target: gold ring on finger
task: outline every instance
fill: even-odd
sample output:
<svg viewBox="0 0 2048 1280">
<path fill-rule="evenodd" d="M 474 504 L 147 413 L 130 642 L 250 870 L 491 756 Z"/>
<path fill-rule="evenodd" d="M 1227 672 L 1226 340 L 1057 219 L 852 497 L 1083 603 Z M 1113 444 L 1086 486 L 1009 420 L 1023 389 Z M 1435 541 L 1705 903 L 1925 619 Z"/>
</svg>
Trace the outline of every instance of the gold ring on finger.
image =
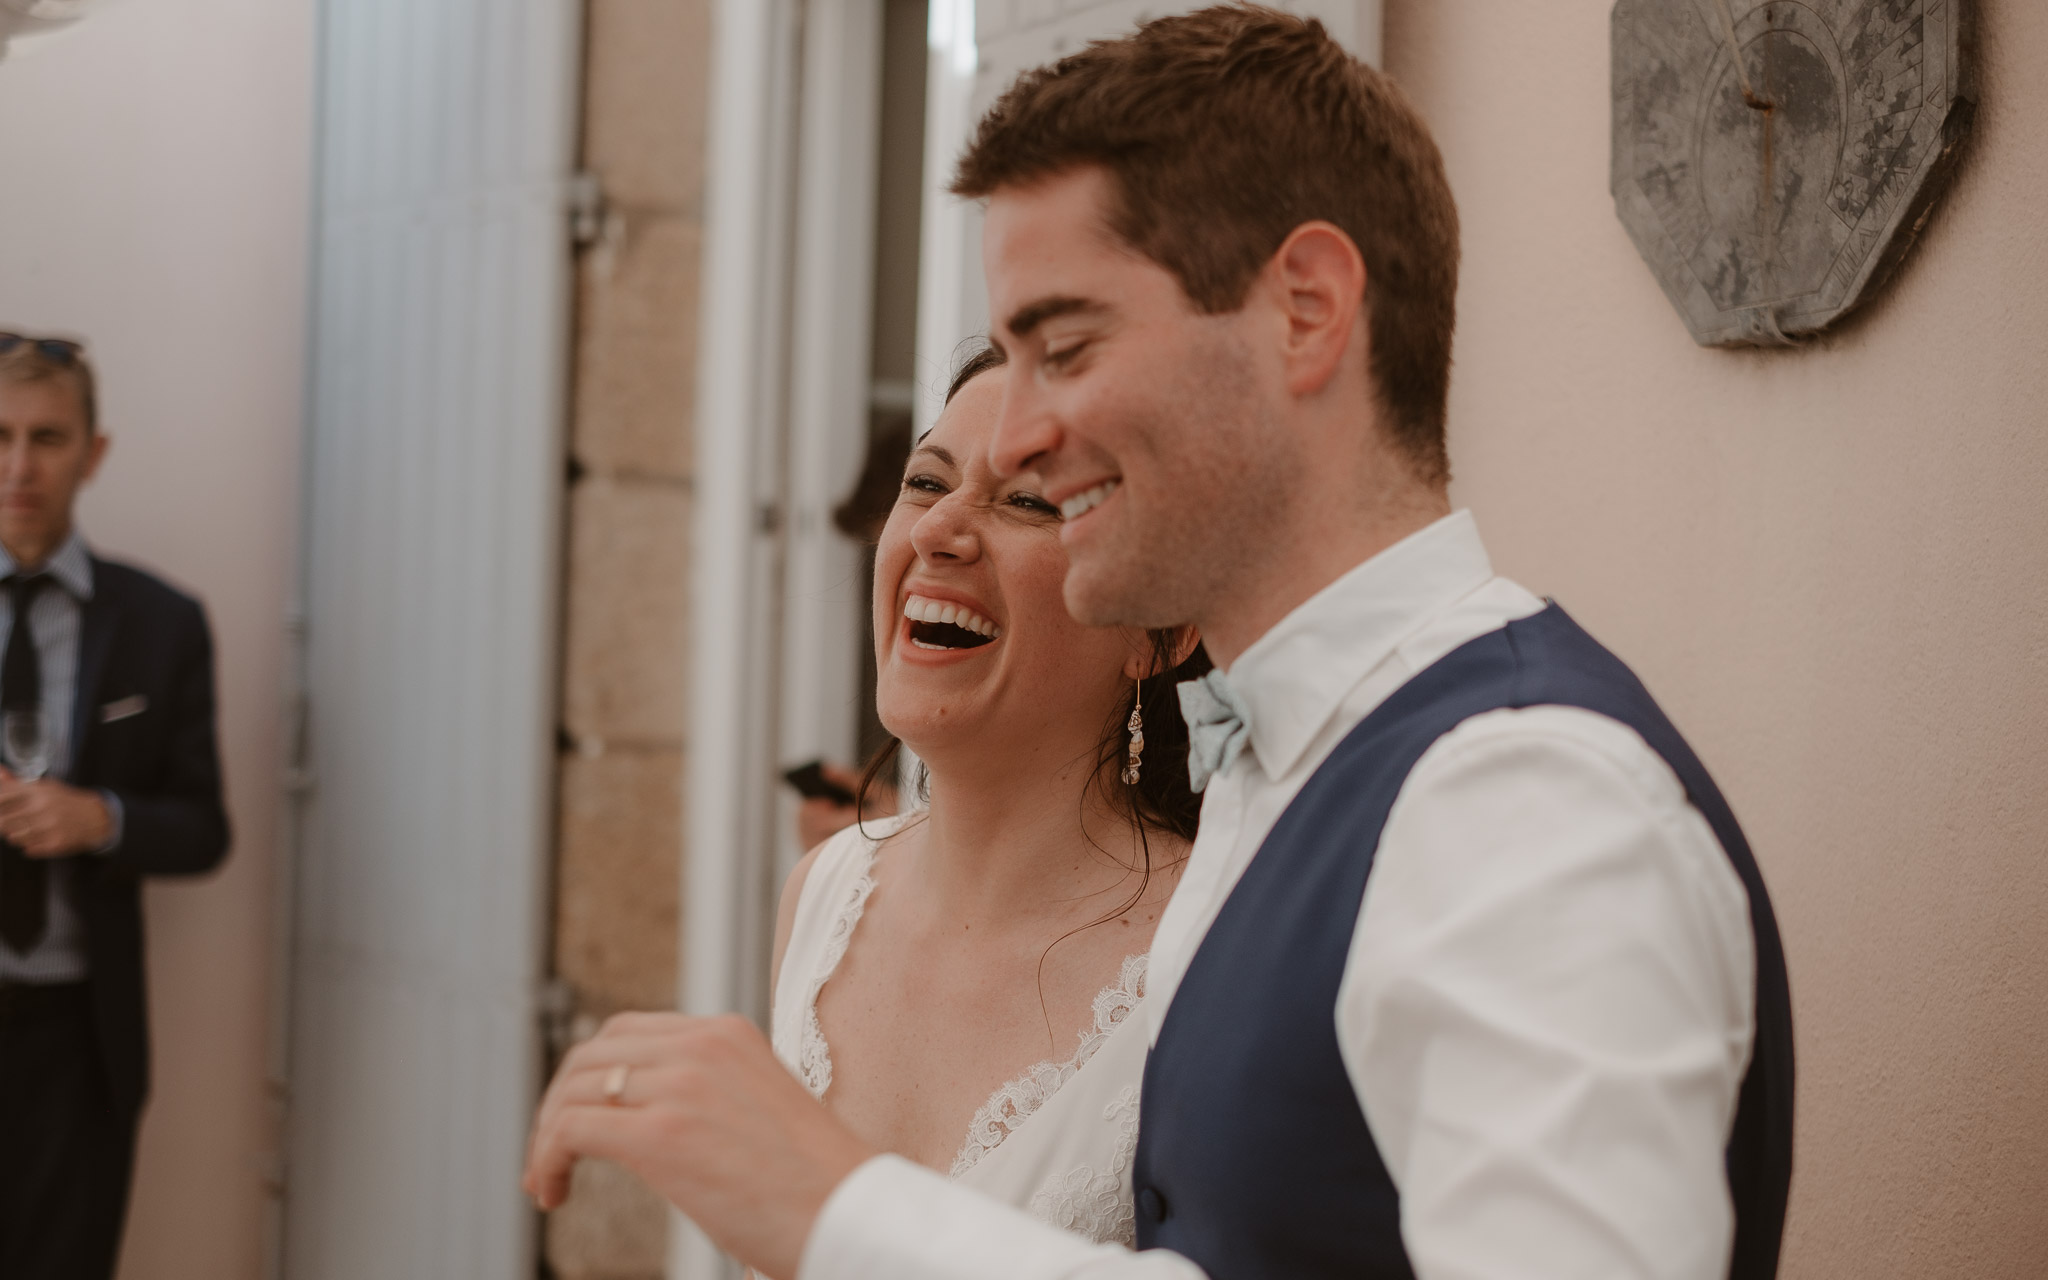
<svg viewBox="0 0 2048 1280">
<path fill-rule="evenodd" d="M 631 1069 L 631 1064 L 619 1064 L 613 1066 L 607 1074 L 604 1085 L 604 1099 L 607 1104 L 613 1106 L 624 1106 L 624 1094 Z"/>
</svg>

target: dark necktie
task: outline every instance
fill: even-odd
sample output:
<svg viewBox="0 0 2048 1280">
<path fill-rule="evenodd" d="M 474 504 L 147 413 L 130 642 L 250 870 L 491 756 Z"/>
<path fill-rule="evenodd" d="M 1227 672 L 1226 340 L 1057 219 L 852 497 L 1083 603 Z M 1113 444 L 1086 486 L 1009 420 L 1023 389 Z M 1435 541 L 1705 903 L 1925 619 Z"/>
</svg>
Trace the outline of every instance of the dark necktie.
<svg viewBox="0 0 2048 1280">
<path fill-rule="evenodd" d="M 47 865 L 41 860 L 28 858 L 12 843 L 0 840 L 0 938 L 18 954 L 26 954 L 41 941 L 47 926 Z M 42 575 L 24 576 L 17 574 L 3 581 L 11 598 L 12 620 L 4 657 L 0 659 L 0 712 L 19 710 L 33 711 L 41 709 L 40 663 L 29 619 L 35 596 L 50 581 Z"/>
</svg>

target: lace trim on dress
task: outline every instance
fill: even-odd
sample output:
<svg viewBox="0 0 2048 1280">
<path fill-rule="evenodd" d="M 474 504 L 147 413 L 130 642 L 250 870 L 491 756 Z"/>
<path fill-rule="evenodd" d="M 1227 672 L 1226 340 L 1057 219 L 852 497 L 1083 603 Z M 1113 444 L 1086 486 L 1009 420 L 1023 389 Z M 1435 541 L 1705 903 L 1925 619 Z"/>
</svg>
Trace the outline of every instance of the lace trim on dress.
<svg viewBox="0 0 2048 1280">
<path fill-rule="evenodd" d="M 833 1069 L 829 1050 L 817 1013 L 818 995 L 844 957 L 854 930 L 875 887 L 871 869 L 879 842 L 863 837 L 864 862 L 836 916 L 808 990 L 798 1048 L 798 1075 L 813 1097 L 822 1099 L 831 1085 Z"/>
<path fill-rule="evenodd" d="M 1048 1224 L 1083 1236 L 1097 1243 L 1118 1243 L 1135 1248 L 1135 1216 L 1132 1198 L 1125 1193 L 1127 1175 L 1134 1158 L 1140 1110 L 1138 1086 L 1126 1086 L 1102 1112 L 1102 1118 L 1119 1126 L 1110 1169 L 1101 1171 L 1085 1165 L 1063 1174 L 1048 1176 L 1031 1198 L 1029 1207 L 1032 1214 Z"/>
<path fill-rule="evenodd" d="M 951 1167 L 950 1176 L 957 1179 L 1013 1133 L 1087 1063 L 1143 999 L 1148 956 L 1141 954 L 1124 959 L 1117 980 L 1097 994 L 1093 1002 L 1094 1027 L 1082 1033 L 1076 1053 L 1064 1063 L 1041 1061 L 995 1091 L 974 1116 L 964 1142 Z"/>
</svg>

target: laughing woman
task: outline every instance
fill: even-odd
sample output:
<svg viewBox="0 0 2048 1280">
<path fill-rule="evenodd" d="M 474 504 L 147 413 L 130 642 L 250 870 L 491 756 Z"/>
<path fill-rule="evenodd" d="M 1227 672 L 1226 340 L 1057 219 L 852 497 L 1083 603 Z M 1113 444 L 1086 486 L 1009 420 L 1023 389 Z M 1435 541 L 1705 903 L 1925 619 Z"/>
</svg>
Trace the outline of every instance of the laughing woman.
<svg viewBox="0 0 2048 1280">
<path fill-rule="evenodd" d="M 944 414 L 914 452 L 877 550 L 873 609 L 880 717 L 928 768 L 928 808 L 844 830 L 812 851 L 789 878 L 779 916 L 773 1022 L 775 1052 L 856 1135 L 1101 1242 L 1132 1239 L 1130 1171 L 1147 1034 L 1141 1017 L 1146 951 L 1193 834 L 1199 799 L 1188 789 L 1186 739 L 1173 685 L 1207 668 L 1191 634 L 1080 626 L 1062 605 L 1061 517 L 1029 476 L 995 477 L 986 460 L 1007 371 L 985 350 L 956 375 Z"/>
</svg>

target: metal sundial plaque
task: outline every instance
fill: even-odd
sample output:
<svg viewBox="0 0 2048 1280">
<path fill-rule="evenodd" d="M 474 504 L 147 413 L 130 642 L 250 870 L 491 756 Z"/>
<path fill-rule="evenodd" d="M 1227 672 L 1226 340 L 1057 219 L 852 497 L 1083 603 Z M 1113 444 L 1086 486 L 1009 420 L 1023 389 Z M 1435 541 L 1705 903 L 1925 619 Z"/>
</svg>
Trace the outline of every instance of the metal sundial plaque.
<svg viewBox="0 0 2048 1280">
<path fill-rule="evenodd" d="M 1617 0 L 1612 15 L 1612 190 L 1621 220 L 1700 345 L 1787 345 L 1822 329 L 1869 297 L 1909 248 L 1950 175 L 1976 104 L 1971 0 Z"/>
</svg>

